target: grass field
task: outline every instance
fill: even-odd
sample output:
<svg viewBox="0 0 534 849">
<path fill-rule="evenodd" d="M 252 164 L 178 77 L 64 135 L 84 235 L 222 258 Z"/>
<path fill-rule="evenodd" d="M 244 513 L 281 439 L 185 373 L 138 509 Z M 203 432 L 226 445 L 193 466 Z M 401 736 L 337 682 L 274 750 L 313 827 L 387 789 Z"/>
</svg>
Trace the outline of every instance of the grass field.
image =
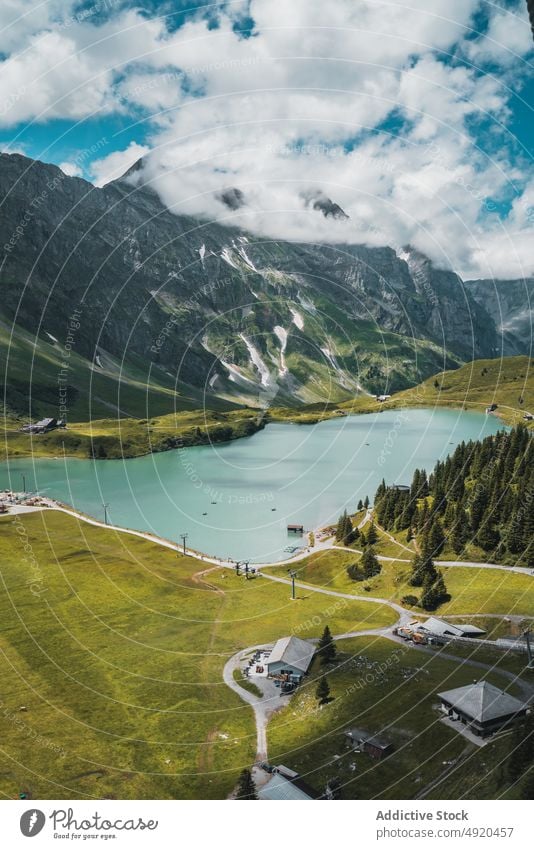
<svg viewBox="0 0 534 849">
<path fill-rule="evenodd" d="M 58 512 L 46 511 L 0 518 L 0 650 L 3 766 L 0 772 L 0 794 L 9 799 L 25 789 L 35 798 L 224 798 L 232 788 L 239 771 L 254 758 L 255 736 L 252 712 L 222 681 L 222 669 L 229 656 L 246 647 L 293 633 L 303 637 L 318 637 L 327 622 L 335 633 L 390 624 L 396 619 L 389 608 L 303 591 L 291 602 L 289 587 L 260 578 L 248 581 L 220 568 L 203 575 L 206 565 L 143 539 L 88 525 Z"/>
<path fill-rule="evenodd" d="M 298 771 L 314 788 L 323 789 L 327 781 L 334 777 L 341 779 L 343 798 L 411 799 L 449 767 L 447 762 L 465 755 L 467 764 L 476 751 L 474 746 L 439 720 L 437 692 L 470 683 L 482 673 L 467 662 L 463 665 L 401 645 L 397 646 L 384 638 L 360 637 L 338 643 L 340 665 L 327 675 L 333 700 L 319 709 L 314 695 L 316 679 L 324 670 L 314 660 L 314 673 L 285 709 L 273 716 L 269 728 L 269 743 L 272 762 L 284 764 Z M 354 726 L 385 737 L 396 747 L 394 753 L 380 763 L 364 754 L 355 754 L 348 748 L 343 731 Z M 495 671 L 483 675 L 498 687 L 507 687 L 509 682 Z"/>
<path fill-rule="evenodd" d="M 493 614 L 534 616 L 534 576 L 503 570 L 496 570 L 461 567 L 441 567 L 451 600 L 439 608 L 439 615 L 452 614 Z M 313 555 L 295 564 L 299 581 L 347 593 L 383 598 L 398 602 L 406 594 L 418 595 L 421 590 L 409 586 L 410 563 L 381 561 L 381 573 L 373 578 L 362 582 L 354 582 L 348 576 L 346 571 L 348 564 L 360 562 L 360 555 L 349 551 L 328 550 Z M 268 569 L 276 575 L 277 567 L 273 566 Z M 414 614 L 421 611 L 414 607 Z"/>
<path fill-rule="evenodd" d="M 150 419 L 109 419 L 95 420 L 89 423 L 69 423 L 68 429 L 57 429 L 46 434 L 32 435 L 20 432 L 21 422 L 6 418 L 3 438 L 0 443 L 0 459 L 30 456 L 37 457 L 76 456 L 82 458 L 94 457 L 101 459 L 129 458 L 179 447 L 224 442 L 249 435 L 257 431 L 263 424 L 256 410 L 245 408 L 224 412 L 205 410 L 184 411 Z"/>
<path fill-rule="evenodd" d="M 506 424 L 513 425 L 521 421 L 525 412 L 534 413 L 534 372 L 531 358 L 524 356 L 474 361 L 455 370 L 442 372 L 426 380 L 416 387 L 397 393 L 383 405 L 385 409 L 402 406 L 444 406 L 459 407 L 464 406 L 468 409 L 483 411 L 490 403 L 496 403 L 498 407 L 496 413 Z M 530 422 L 526 425 L 532 429 L 534 423 Z"/>
</svg>

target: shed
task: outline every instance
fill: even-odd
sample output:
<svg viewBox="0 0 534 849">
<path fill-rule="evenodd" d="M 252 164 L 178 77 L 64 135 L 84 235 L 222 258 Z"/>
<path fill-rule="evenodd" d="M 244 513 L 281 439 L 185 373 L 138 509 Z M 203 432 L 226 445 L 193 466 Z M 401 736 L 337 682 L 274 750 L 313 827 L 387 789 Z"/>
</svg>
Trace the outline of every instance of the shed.
<svg viewBox="0 0 534 849">
<path fill-rule="evenodd" d="M 286 673 L 295 676 L 300 679 L 308 670 L 314 655 L 316 648 L 313 643 L 300 639 L 294 636 L 290 636 L 281 639 L 276 642 L 267 661 L 267 667 L 269 676 Z"/>
<path fill-rule="evenodd" d="M 368 754 L 373 758 L 379 760 L 393 752 L 393 746 L 389 741 L 382 737 L 370 734 L 362 729 L 352 728 L 344 732 L 351 743 L 354 749 Z"/>
<path fill-rule="evenodd" d="M 298 533 L 302 534 L 304 531 L 304 526 L 301 524 L 288 524 L 287 527 L 287 531 L 290 533 Z"/>
<path fill-rule="evenodd" d="M 441 710 L 451 719 L 460 722 L 469 727 L 470 731 L 477 736 L 486 737 L 498 731 L 516 721 L 526 716 L 527 710 L 527 705 L 486 681 L 481 681 L 466 686 L 457 688 L 438 694 L 441 701 Z"/>
</svg>

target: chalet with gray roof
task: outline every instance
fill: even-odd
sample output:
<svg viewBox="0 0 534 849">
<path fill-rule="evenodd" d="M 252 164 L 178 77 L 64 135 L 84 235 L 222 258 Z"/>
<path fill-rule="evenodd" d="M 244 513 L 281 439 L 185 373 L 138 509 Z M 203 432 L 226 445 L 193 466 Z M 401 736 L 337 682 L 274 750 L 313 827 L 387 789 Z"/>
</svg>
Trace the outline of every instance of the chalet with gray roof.
<svg viewBox="0 0 534 849">
<path fill-rule="evenodd" d="M 471 732 L 477 736 L 486 737 L 509 726 L 516 721 L 525 717 L 528 708 L 524 703 L 486 681 L 479 682 L 440 693 L 441 709 L 451 720 L 459 722 L 467 726 Z"/>
</svg>

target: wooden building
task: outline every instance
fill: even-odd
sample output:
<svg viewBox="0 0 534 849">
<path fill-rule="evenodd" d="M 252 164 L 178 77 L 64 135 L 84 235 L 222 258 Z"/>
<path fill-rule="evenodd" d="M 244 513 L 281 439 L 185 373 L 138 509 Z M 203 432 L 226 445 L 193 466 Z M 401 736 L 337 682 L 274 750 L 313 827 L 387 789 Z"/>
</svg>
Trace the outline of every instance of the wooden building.
<svg viewBox="0 0 534 849">
<path fill-rule="evenodd" d="M 353 749 L 367 754 L 376 760 L 380 760 L 393 752 L 393 745 L 387 740 L 382 737 L 370 734 L 362 729 L 352 728 L 345 732 L 345 735 L 351 744 Z"/>
</svg>

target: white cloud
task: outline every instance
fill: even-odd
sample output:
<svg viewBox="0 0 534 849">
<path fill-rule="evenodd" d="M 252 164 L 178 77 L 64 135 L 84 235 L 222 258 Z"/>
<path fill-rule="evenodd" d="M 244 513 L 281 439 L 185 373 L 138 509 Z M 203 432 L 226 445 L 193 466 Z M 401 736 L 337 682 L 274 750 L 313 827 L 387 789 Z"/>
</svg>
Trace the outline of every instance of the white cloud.
<svg viewBox="0 0 534 849">
<path fill-rule="evenodd" d="M 82 170 L 77 163 L 66 161 L 59 164 L 59 168 L 68 176 L 73 176 L 80 177 L 84 176 Z"/>
<path fill-rule="evenodd" d="M 485 198 L 505 196 L 522 191 L 527 176 L 523 167 L 508 154 L 498 127 L 509 118 L 510 77 L 531 46 L 527 17 L 492 6 L 486 33 L 473 37 L 471 27 L 482 0 L 387 0 L 331 0 L 327 4 L 305 0 L 252 0 L 247 4 L 220 4 L 216 28 L 198 14 L 175 32 L 166 31 L 164 20 L 122 7 L 103 24 L 75 20 L 51 32 L 58 5 L 28 33 L 22 50 L 20 32 L 30 19 L 12 25 L 12 42 L 18 49 L 2 66 L 5 83 L 0 82 L 0 123 L 58 116 L 76 118 L 115 110 L 149 118 L 151 151 L 145 174 L 173 211 L 212 217 L 276 237 L 418 246 L 437 261 L 477 275 L 484 265 L 519 273 L 532 220 L 521 221 L 514 208 L 505 223 L 486 213 Z M 97 186 L 121 175 L 149 146 L 133 144 L 91 164 Z M 329 221 L 305 202 L 304 193 L 319 189 L 347 210 L 350 221 Z M 247 204 L 233 213 L 216 198 L 227 187 L 240 188 Z M 477 123 L 493 141 L 491 157 L 478 148 Z M 236 32 L 247 10 L 255 23 L 252 38 Z M 497 63 L 504 73 L 480 73 L 486 61 L 493 72 Z M 25 96 L 9 101 L 22 88 Z"/>
<path fill-rule="evenodd" d="M 94 180 L 96 186 L 100 187 L 111 181 L 120 177 L 138 160 L 149 153 L 150 148 L 146 146 L 131 142 L 127 149 L 120 151 L 116 151 L 103 158 L 93 161 L 90 166 L 91 175 Z"/>
<path fill-rule="evenodd" d="M 507 9 L 494 6 L 491 10 L 491 15 L 488 28 L 480 37 L 468 43 L 466 47 L 466 53 L 475 64 L 492 61 L 505 66 L 512 65 L 532 49 L 532 35 L 528 18 L 526 3 L 521 2 L 513 9 Z"/>
<path fill-rule="evenodd" d="M 29 3 L 10 2 L 11 10 L 5 21 L 7 34 L 11 34 L 15 49 L 0 65 L 0 126 L 12 126 L 23 121 L 47 121 L 54 118 L 74 119 L 120 111 L 124 108 L 113 90 L 117 75 L 125 71 L 129 65 L 158 48 L 158 40 L 164 31 L 161 21 L 149 21 L 137 11 L 123 11 L 107 22 L 97 26 L 91 14 L 84 17 L 74 3 L 52 3 L 46 15 L 47 4 L 39 4 L 35 18 L 29 14 Z M 12 13 L 19 6 L 21 14 L 18 19 Z M 99 10 L 96 3 L 86 11 Z"/>
</svg>

